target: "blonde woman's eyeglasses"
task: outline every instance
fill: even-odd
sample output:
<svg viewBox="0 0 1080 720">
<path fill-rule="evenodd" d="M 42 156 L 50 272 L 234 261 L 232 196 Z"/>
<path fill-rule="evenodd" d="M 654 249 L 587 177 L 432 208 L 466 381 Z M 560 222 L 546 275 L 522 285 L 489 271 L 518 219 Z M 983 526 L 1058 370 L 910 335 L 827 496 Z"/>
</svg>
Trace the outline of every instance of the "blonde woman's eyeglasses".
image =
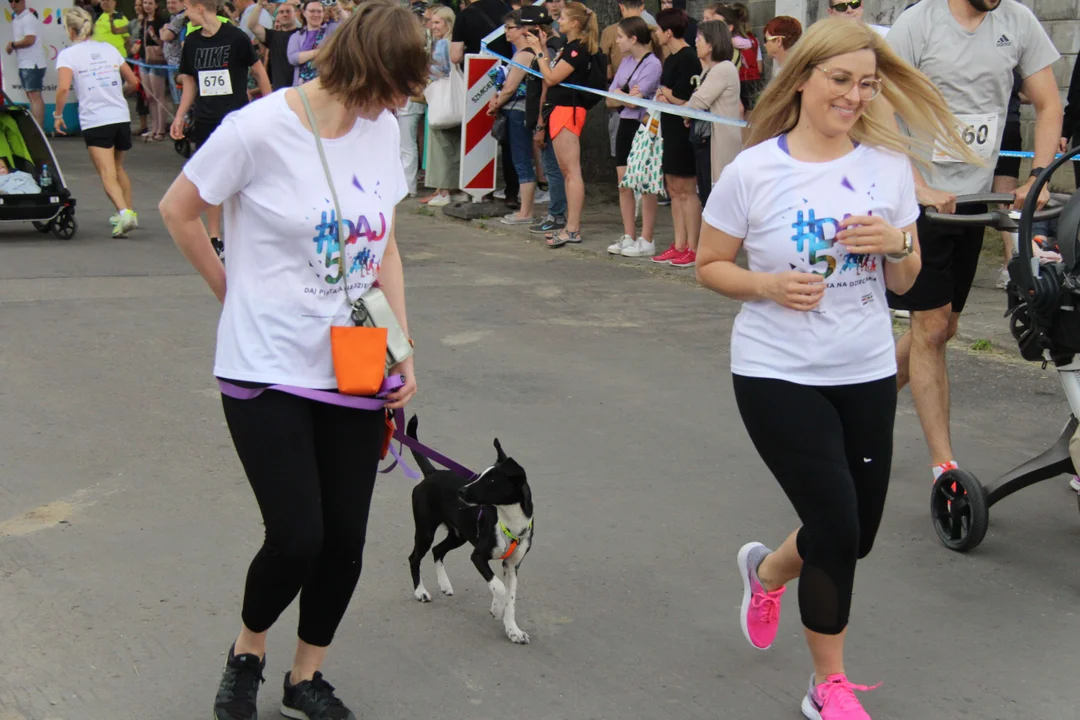
<svg viewBox="0 0 1080 720">
<path fill-rule="evenodd" d="M 830 70 L 820 66 L 814 66 L 828 77 L 830 90 L 837 96 L 846 95 L 855 84 L 854 78 L 849 72 L 838 70 Z M 858 82 L 858 88 L 859 96 L 862 101 L 869 101 L 873 99 L 882 91 L 883 81 L 878 78 L 864 78 Z"/>
</svg>

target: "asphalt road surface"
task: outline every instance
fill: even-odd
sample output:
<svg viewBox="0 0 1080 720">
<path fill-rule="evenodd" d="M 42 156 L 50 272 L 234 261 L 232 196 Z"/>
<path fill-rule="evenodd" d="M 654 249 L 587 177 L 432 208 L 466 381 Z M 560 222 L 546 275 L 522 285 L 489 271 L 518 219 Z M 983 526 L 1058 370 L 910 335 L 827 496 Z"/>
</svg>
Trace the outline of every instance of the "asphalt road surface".
<svg viewBox="0 0 1080 720">
<path fill-rule="evenodd" d="M 413 600 L 407 565 L 411 545 L 410 482 L 397 471 L 380 479 L 374 501 L 363 577 L 323 670 L 363 718 L 471 720 L 794 719 L 812 667 L 802 638 L 794 589 L 786 596 L 779 639 L 768 653 L 750 649 L 739 630 L 736 552 L 749 539 L 778 544 L 798 521 L 749 442 L 731 396 L 727 347 L 736 304 L 669 276 L 429 218 L 403 206 L 398 217 L 421 390 L 409 410 L 420 414 L 422 438 L 466 465 L 483 467 L 494 459 L 493 437 L 526 468 L 536 501 L 536 544 L 522 568 L 517 619 L 533 643 L 515 647 L 488 613 L 489 594 L 462 548 L 446 564 L 458 594 L 422 606 Z M 208 718 L 223 659 L 237 631 L 244 573 L 262 538 L 258 512 L 229 439 L 211 372 L 218 308 L 166 235 L 154 208 L 183 161 L 166 145 L 136 146 L 130 162 L 142 228 L 128 240 L 109 239 L 105 199 L 79 139 L 55 142 L 66 178 L 78 198 L 79 234 L 70 242 L 57 241 L 22 224 L 0 228 L 0 720 L 88 720 Z M 1055 719 L 1077 717 L 1075 692 L 1080 642 L 1080 516 L 1066 477 L 1032 487 L 992 509 L 990 534 L 976 552 L 960 556 L 941 547 L 929 522 L 929 461 L 908 392 L 900 398 L 892 489 L 874 553 L 859 567 L 848 644 L 848 670 L 853 682 L 883 685 L 862 698 L 875 719 Z M 1068 414 L 1056 377 L 1034 365 L 957 351 L 951 355 L 956 450 L 964 466 L 988 479 L 1036 453 L 1055 438 Z M 276 718 L 283 672 L 291 665 L 295 605 L 271 633 L 261 718 Z M 424 561 L 426 585 L 436 587 L 432 564 Z"/>
</svg>

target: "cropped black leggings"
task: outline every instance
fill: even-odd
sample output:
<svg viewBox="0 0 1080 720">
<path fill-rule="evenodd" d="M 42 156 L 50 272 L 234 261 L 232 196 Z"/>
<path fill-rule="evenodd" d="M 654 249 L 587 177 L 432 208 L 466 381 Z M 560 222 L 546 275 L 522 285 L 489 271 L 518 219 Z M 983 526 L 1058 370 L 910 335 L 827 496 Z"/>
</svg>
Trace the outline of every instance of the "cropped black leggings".
<svg viewBox="0 0 1080 720">
<path fill-rule="evenodd" d="M 238 400 L 223 395 L 223 408 L 235 447 L 257 500 L 265 526 L 265 541 L 249 566 L 244 594 L 242 617 L 245 626 L 256 633 L 268 630 L 299 593 L 300 597 L 298 637 L 304 642 L 321 647 L 330 645 L 360 576 L 369 510 L 380 457 L 385 423 L 383 413 L 351 409 L 320 403 L 275 391 L 266 391 L 252 400 Z"/>
<path fill-rule="evenodd" d="M 733 376 L 735 397 L 744 423 L 756 449 L 790 500 L 803 524 L 797 535 L 797 550 L 804 562 L 797 590 L 803 626 L 812 631 L 832 635 L 841 633 L 848 623 L 856 561 L 869 555 L 881 520 L 889 482 L 897 390 L 894 376 L 871 382 L 841 386 L 813 387 L 780 380 L 737 376 Z"/>
</svg>

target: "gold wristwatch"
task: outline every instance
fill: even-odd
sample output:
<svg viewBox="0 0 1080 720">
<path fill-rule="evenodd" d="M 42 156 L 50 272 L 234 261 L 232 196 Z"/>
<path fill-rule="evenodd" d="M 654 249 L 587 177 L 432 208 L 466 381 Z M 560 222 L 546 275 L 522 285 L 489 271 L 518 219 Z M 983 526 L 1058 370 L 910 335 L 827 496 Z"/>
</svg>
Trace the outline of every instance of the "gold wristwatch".
<svg viewBox="0 0 1080 720">
<path fill-rule="evenodd" d="M 913 243 L 913 237 L 909 231 L 903 231 L 904 243 L 904 247 L 902 251 L 897 253 L 890 253 L 885 256 L 887 261 L 895 263 L 901 262 L 904 260 L 914 252 Z"/>
</svg>

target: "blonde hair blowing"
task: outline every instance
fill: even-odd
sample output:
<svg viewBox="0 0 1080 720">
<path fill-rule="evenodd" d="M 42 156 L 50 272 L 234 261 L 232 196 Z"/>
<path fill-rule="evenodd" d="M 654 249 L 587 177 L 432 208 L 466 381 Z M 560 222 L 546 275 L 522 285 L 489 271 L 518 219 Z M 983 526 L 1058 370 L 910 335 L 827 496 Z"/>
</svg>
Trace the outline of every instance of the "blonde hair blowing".
<svg viewBox="0 0 1080 720">
<path fill-rule="evenodd" d="M 447 26 L 447 32 L 442 38 L 449 40 L 451 39 L 456 17 L 452 9 L 444 5 L 440 5 L 432 14 L 432 18 L 438 17 L 442 19 Z"/>
<path fill-rule="evenodd" d="M 920 162 L 926 162 L 918 153 L 928 154 L 937 140 L 940 151 L 965 163 L 986 166 L 963 141 L 955 129 L 958 123 L 941 93 L 928 77 L 901 59 L 876 32 L 864 23 L 845 18 L 830 18 L 815 22 L 793 47 L 777 77 L 768 85 L 751 114 L 748 147 L 761 143 L 791 130 L 797 124 L 800 113 L 800 98 L 797 88 L 810 79 L 815 67 L 833 57 L 866 49 L 875 52 L 878 76 L 883 82 L 882 91 L 874 101 L 869 102 L 850 132 L 850 137 L 857 142 L 902 153 Z M 892 113 L 899 116 L 912 135 L 903 134 L 897 129 Z"/>
<path fill-rule="evenodd" d="M 567 2 L 561 14 L 577 22 L 581 33 L 580 39 L 587 49 L 589 54 L 594 54 L 598 52 L 599 44 L 599 33 L 598 22 L 595 12 L 580 2 Z"/>
<path fill-rule="evenodd" d="M 64 24 L 67 29 L 76 33 L 76 41 L 81 41 L 86 39 L 92 35 L 93 29 L 93 20 L 90 14 L 84 9 L 80 7 L 73 7 L 64 11 Z"/>
</svg>

